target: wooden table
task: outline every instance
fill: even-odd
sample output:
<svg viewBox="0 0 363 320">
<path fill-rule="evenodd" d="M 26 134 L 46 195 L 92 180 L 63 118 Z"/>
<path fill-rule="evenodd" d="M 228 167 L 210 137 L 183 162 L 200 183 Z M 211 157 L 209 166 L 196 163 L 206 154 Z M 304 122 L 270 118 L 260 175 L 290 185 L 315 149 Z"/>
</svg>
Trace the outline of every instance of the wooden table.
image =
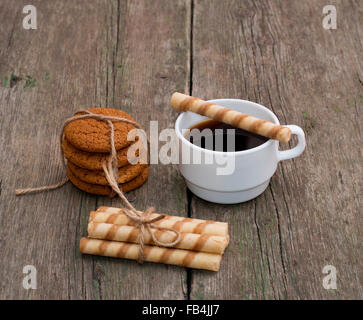
<svg viewBox="0 0 363 320">
<path fill-rule="evenodd" d="M 29 1 L 2 0 L 0 4 L 0 76 L 1 135 L 0 172 L 0 271 L 0 299 L 310 299 L 336 299 L 363 298 L 362 204 L 360 200 L 362 180 L 362 118 L 360 114 L 363 102 L 362 5 L 360 1 L 195 0 L 75 1 L 30 1 L 37 9 L 37 30 L 25 30 L 22 25 L 24 7 Z M 301 157 L 280 163 L 267 190 L 255 200 L 236 205 L 216 205 L 199 199 L 189 193 L 175 165 L 152 165 L 148 184 L 128 195 L 139 209 L 153 204 L 158 211 L 178 215 L 227 221 L 230 225 L 231 242 L 218 273 L 192 270 L 150 263 L 139 265 L 133 261 L 80 255 L 79 239 L 85 235 L 89 212 L 102 205 L 121 206 L 120 200 L 88 195 L 69 184 L 58 190 L 19 197 L 14 194 L 14 188 L 44 185 L 59 181 L 64 175 L 58 150 L 58 137 L 62 122 L 80 107 L 114 106 L 130 113 L 148 129 L 150 120 L 159 120 L 159 129 L 173 128 L 177 113 L 167 103 L 174 90 L 205 98 L 240 98 L 258 102 L 273 110 L 283 124 L 296 124 L 304 128 L 307 136 L 307 149 Z M 336 6 L 338 21 L 336 30 L 323 29 L 323 7 L 331 2 Z M 25 265 L 35 265 L 37 272 L 37 290 L 25 290 L 22 285 Z M 323 267 L 332 264 L 337 270 L 337 290 L 323 288 Z"/>
</svg>

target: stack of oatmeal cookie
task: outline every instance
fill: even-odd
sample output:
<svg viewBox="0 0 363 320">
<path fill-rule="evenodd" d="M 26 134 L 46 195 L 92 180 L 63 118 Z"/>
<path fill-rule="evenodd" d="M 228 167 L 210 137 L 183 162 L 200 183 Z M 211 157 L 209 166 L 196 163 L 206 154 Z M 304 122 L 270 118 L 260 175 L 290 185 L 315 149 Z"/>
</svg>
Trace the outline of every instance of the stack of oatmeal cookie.
<svg viewBox="0 0 363 320">
<path fill-rule="evenodd" d="M 64 138 L 62 142 L 62 149 L 67 162 L 69 179 L 78 188 L 89 193 L 100 195 L 110 195 L 112 191 L 107 181 L 102 168 L 102 163 L 106 162 L 110 154 L 110 129 L 107 123 L 101 120 L 88 118 L 71 121 L 64 129 Z M 113 121 L 114 129 L 115 146 L 117 151 L 118 169 L 118 181 L 120 188 L 124 193 L 135 189 L 142 185 L 148 178 L 148 165 L 141 163 L 131 164 L 130 162 L 134 163 L 133 159 L 138 158 L 140 142 L 136 148 L 137 141 L 128 141 L 128 133 L 135 128 L 133 125 L 122 121 Z M 134 122 L 136 121 L 128 114 L 120 110 L 108 108 L 90 108 L 89 111 L 95 114 L 100 114 L 108 116 L 115 116 L 125 118 Z M 74 115 L 80 115 L 83 113 L 77 113 Z M 132 147 L 132 151 L 128 149 Z"/>
</svg>

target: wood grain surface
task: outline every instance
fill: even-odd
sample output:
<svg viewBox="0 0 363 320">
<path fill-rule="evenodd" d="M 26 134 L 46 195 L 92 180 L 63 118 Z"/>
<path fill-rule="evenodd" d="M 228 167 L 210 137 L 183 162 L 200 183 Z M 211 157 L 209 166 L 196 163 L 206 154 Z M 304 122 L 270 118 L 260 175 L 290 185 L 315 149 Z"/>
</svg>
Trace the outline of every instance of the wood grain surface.
<svg viewBox="0 0 363 320">
<path fill-rule="evenodd" d="M 326 31 L 322 26 L 322 9 L 327 2 L 322 1 L 195 1 L 193 25 L 193 95 L 205 98 L 240 98 L 258 102 L 274 111 L 282 124 L 295 124 L 304 128 L 307 136 L 307 147 L 302 157 L 281 162 L 267 190 L 258 198 L 241 205 L 225 206 L 208 203 L 192 196 L 192 217 L 219 219 L 229 222 L 232 241 L 217 276 L 193 270 L 191 292 L 191 298 L 240 299 L 334 299 L 363 298 L 362 238 L 359 232 L 363 226 L 360 200 L 362 169 L 360 109 L 362 105 L 362 29 L 358 21 L 362 16 L 362 6 L 353 1 L 335 1 L 338 17 L 338 29 Z M 326 264 L 337 268 L 337 290 L 326 290 L 322 285 L 324 275 L 321 271 Z"/>
<path fill-rule="evenodd" d="M 362 180 L 362 144 L 361 111 L 363 102 L 362 33 L 363 8 L 359 0 L 343 1 L 213 0 L 158 0 L 32 1 L 38 13 L 38 30 L 26 30 L 22 27 L 24 0 L 2 0 L 0 4 L 0 164 L 0 299 L 363 299 L 362 205 L 360 200 Z M 237 205 L 216 205 L 197 198 L 188 191 L 176 167 L 162 164 L 152 165 L 148 183 L 128 195 L 139 210 L 151 204 L 159 212 L 204 219 L 213 219 L 229 222 L 231 240 L 218 273 L 190 270 L 170 266 L 82 255 L 79 251 L 79 239 L 86 234 L 88 213 L 101 205 L 122 206 L 120 200 L 89 195 L 68 184 L 59 190 L 20 197 L 15 197 L 15 188 L 55 183 L 64 176 L 59 150 L 58 137 L 62 122 L 80 108 L 93 106 L 114 107 L 127 111 L 148 130 L 152 120 L 157 120 L 159 129 L 173 128 L 177 113 L 168 104 L 174 90 L 207 99 L 237 98 L 255 101 L 271 109 L 283 124 L 296 124 L 305 129 L 308 147 L 300 158 L 281 162 L 267 190 L 256 199 Z M 337 7 L 338 22 L 336 30 L 324 30 L 322 9 L 327 3 Z M 22 285 L 25 265 L 37 267 L 38 289 L 26 291 Z M 322 285 L 325 265 L 334 265 L 337 271 L 337 290 L 327 290 Z"/>
<path fill-rule="evenodd" d="M 80 108 L 94 105 L 120 108 L 129 112 L 148 130 L 150 120 L 158 120 L 161 128 L 171 126 L 176 114 L 168 105 L 170 92 L 186 90 L 189 83 L 189 37 L 190 5 L 185 1 L 105 1 L 53 1 L 55 2 L 33 1 L 38 10 L 38 30 L 26 30 L 22 28 L 22 9 L 26 1 L 2 1 L 0 13 L 2 32 L 7 36 L 1 38 L 1 57 L 0 74 L 4 76 L 12 73 L 23 76 L 28 75 L 37 80 L 37 87 L 25 88 L 25 81 L 20 81 L 11 88 L 2 86 L 0 90 L 1 116 L 1 151 L 1 182 L 1 245 L 0 298 L 93 299 L 128 299 L 165 298 L 182 299 L 186 296 L 186 273 L 185 269 L 148 263 L 142 266 L 130 261 L 80 255 L 79 239 L 87 233 L 88 213 L 101 205 L 122 206 L 120 200 L 89 195 L 68 184 L 60 190 L 15 198 L 14 188 L 54 183 L 64 175 L 58 151 L 58 137 L 62 122 Z M 159 211 L 182 216 L 187 215 L 187 202 L 185 184 L 172 166 L 152 166 L 148 183 L 140 189 L 128 195 L 130 199 L 138 199 L 133 203 L 137 208 L 145 209 L 147 205 L 155 206 Z M 33 265 L 37 268 L 38 290 L 23 290 L 22 283 L 24 275 L 22 271 L 24 265 Z"/>
</svg>

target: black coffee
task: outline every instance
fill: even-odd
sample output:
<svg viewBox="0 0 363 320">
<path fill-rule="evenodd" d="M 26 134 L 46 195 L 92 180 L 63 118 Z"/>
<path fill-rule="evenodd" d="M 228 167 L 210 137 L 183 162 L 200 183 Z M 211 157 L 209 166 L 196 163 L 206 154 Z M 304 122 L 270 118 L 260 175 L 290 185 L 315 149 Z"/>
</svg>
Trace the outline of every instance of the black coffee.
<svg viewBox="0 0 363 320">
<path fill-rule="evenodd" d="M 221 151 L 225 152 L 230 151 L 241 151 L 254 148 L 266 142 L 268 138 L 249 132 L 215 120 L 205 120 L 189 128 L 191 133 L 187 137 L 190 142 L 202 148 L 217 151 Z"/>
</svg>

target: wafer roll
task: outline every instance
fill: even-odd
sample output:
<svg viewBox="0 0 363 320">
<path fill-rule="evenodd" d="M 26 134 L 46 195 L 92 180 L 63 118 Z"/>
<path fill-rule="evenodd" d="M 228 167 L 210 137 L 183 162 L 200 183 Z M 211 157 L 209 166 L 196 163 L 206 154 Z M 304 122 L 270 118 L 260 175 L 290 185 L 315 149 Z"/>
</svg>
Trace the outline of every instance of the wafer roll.
<svg viewBox="0 0 363 320">
<path fill-rule="evenodd" d="M 265 137 L 277 140 L 281 142 L 286 143 L 291 139 L 291 131 L 288 127 L 277 125 L 271 122 L 267 121 L 224 107 L 208 102 L 204 101 L 200 99 L 176 92 L 172 95 L 170 103 L 173 108 L 180 111 L 191 111 L 218 121 L 229 124 L 237 128 L 243 129 Z"/>
<path fill-rule="evenodd" d="M 185 267 L 215 271 L 219 270 L 221 259 L 221 255 L 217 254 L 191 251 L 179 249 L 172 249 L 155 246 L 144 246 L 144 261 L 153 262 L 180 266 Z M 80 243 L 80 249 L 81 253 L 119 258 L 131 259 L 132 260 L 137 260 L 139 252 L 139 245 L 121 242 L 85 238 L 81 238 Z"/>
<path fill-rule="evenodd" d="M 136 227 L 103 223 L 91 222 L 88 225 L 88 237 L 92 238 L 127 242 L 138 243 L 140 229 Z M 220 254 L 224 252 L 230 238 L 221 236 L 209 235 L 204 235 L 189 233 L 181 233 L 181 238 L 178 244 L 175 245 L 174 248 L 186 249 L 190 250 Z M 155 236 L 160 242 L 169 243 L 175 240 L 176 236 L 173 232 L 165 230 L 152 230 Z M 151 236 L 149 232 L 145 232 L 144 241 L 147 244 L 154 244 Z"/>
<path fill-rule="evenodd" d="M 166 215 L 164 218 L 154 223 L 156 225 L 167 228 L 171 228 L 180 232 L 188 233 L 205 234 L 221 236 L 226 237 L 228 234 L 228 223 L 220 222 L 209 220 L 205 220 L 181 217 Z M 97 222 L 102 222 L 111 224 L 135 226 L 135 223 L 125 215 L 122 209 L 110 207 L 101 207 L 95 212 L 90 212 L 90 221 Z M 154 218 L 161 215 L 157 213 L 150 214 L 152 218 Z"/>
</svg>

